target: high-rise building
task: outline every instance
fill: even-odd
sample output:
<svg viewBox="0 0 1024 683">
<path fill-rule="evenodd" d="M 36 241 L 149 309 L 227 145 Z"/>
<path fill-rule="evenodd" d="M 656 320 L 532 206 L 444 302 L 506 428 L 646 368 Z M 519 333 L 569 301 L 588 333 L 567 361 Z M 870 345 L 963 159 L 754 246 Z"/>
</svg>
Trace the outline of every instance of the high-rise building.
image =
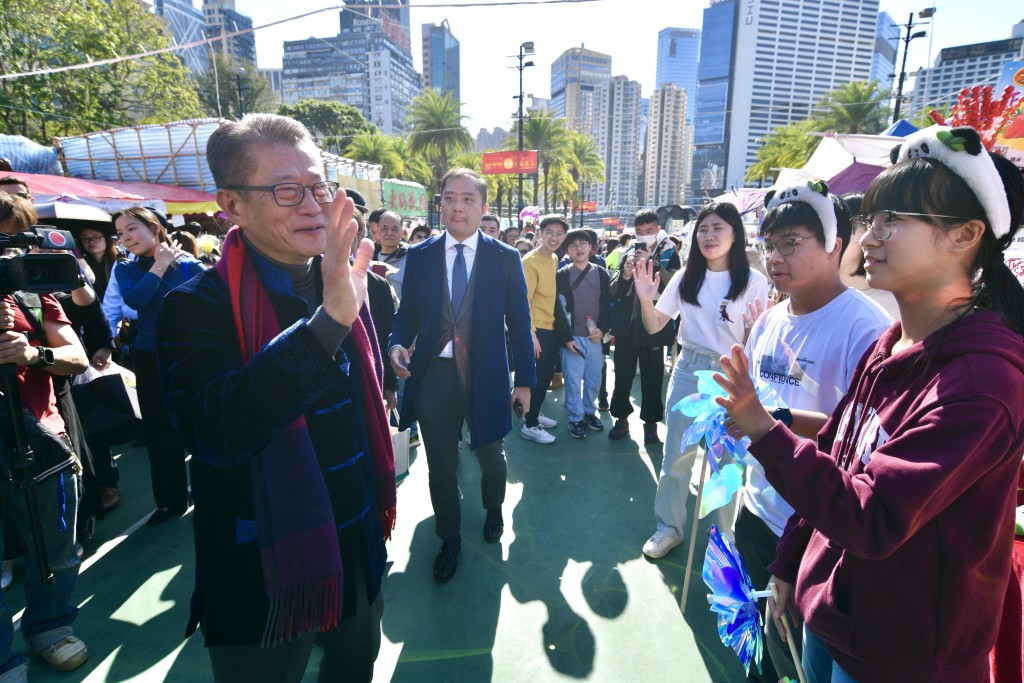
<svg viewBox="0 0 1024 683">
<path fill-rule="evenodd" d="M 155 14 L 165 21 L 171 38 L 176 45 L 185 44 L 205 39 L 203 13 L 194 7 L 191 0 L 154 0 L 152 7 Z M 192 73 L 198 75 L 205 73 L 209 63 L 207 47 L 203 45 L 195 46 L 175 52 Z"/>
<path fill-rule="evenodd" d="M 270 69 L 259 69 L 258 72 L 270 85 L 276 99 L 281 102 L 283 93 L 283 69 L 279 68 L 272 68 Z"/>
<path fill-rule="evenodd" d="M 235 0 L 203 0 L 203 12 L 207 37 L 216 37 L 242 30 L 252 29 L 253 25 L 251 18 L 238 12 L 235 7 Z M 246 63 L 256 65 L 255 33 L 249 30 L 248 32 L 210 43 L 211 49 L 231 57 L 236 64 Z"/>
<path fill-rule="evenodd" d="M 554 116 L 565 118 L 568 127 L 581 132 L 592 133 L 594 110 L 593 99 L 596 86 L 611 77 L 611 56 L 581 47 L 568 49 L 551 64 L 551 98 L 550 109 Z"/>
<path fill-rule="evenodd" d="M 732 80 L 732 101 L 729 131 L 729 158 L 725 178 L 726 186 L 742 186 L 747 169 L 756 162 L 755 153 L 771 130 L 806 119 L 827 92 L 854 81 L 868 81 L 871 71 L 880 0 L 801 0 L 797 10 L 781 0 L 743 0 L 741 13 L 738 19 Z"/>
<path fill-rule="evenodd" d="M 615 211 L 625 215 L 634 213 L 639 206 L 638 193 L 640 142 L 639 138 L 641 87 L 638 82 L 630 80 L 625 76 L 615 76 L 598 84 L 593 92 L 593 133 L 605 166 L 605 182 L 592 185 L 589 192 L 589 199 L 597 202 L 599 211 Z"/>
<path fill-rule="evenodd" d="M 879 81 L 882 88 L 889 89 L 896 74 L 896 64 L 899 47 L 900 35 L 900 28 L 887 12 L 879 12 L 875 38 L 875 42 L 870 79 Z"/>
<path fill-rule="evenodd" d="M 650 115 L 647 136 L 644 175 L 645 180 L 644 203 L 649 206 L 661 206 L 681 203 L 686 168 L 689 164 L 686 154 L 687 128 L 685 118 L 688 97 L 685 89 L 672 83 L 663 83 L 654 92 L 650 100 Z"/>
<path fill-rule="evenodd" d="M 423 88 L 432 88 L 442 93 L 446 92 L 451 93 L 456 98 L 460 98 L 460 43 L 452 34 L 447 18 L 440 24 L 422 24 Z"/>
<path fill-rule="evenodd" d="M 738 12 L 738 0 L 712 0 L 710 6 L 704 10 L 694 111 L 693 149 L 691 166 L 690 197 L 708 198 L 720 194 L 725 187 L 725 171 L 728 160 L 729 140 L 728 133 L 731 120 L 731 78 Z"/>
<path fill-rule="evenodd" d="M 509 135 L 509 132 L 497 126 L 493 131 L 483 128 L 480 129 L 476 137 L 476 151 L 480 152 L 500 150 L 502 145 Z"/>
<path fill-rule="evenodd" d="M 1024 20 L 1013 26 L 1012 37 L 1001 40 L 947 48 L 941 50 L 931 69 L 921 69 L 916 79 L 910 106 L 904 109 L 908 117 L 916 116 L 921 110 L 928 111 L 935 109 L 941 112 L 946 112 L 955 105 L 961 91 L 966 87 L 989 84 L 994 86 L 1006 62 L 1022 59 L 1024 47 Z"/>
<path fill-rule="evenodd" d="M 341 13 L 341 33 L 334 37 L 284 42 L 282 101 L 287 104 L 296 104 L 299 100 L 310 98 L 336 101 L 358 107 L 369 121 L 388 134 L 404 134 L 407 108 L 421 89 L 420 74 L 415 71 L 407 43 L 400 43 L 404 34 L 402 26 L 388 8 L 379 9 L 380 17 L 366 16 L 365 12 L 345 8 Z"/>
<path fill-rule="evenodd" d="M 701 33 L 700 29 L 678 28 L 664 28 L 658 34 L 658 41 L 656 75 L 655 83 L 659 85 L 669 82 L 686 90 L 688 102 L 686 115 L 687 123 L 692 123 L 697 82 L 697 75 L 701 41 Z"/>
</svg>

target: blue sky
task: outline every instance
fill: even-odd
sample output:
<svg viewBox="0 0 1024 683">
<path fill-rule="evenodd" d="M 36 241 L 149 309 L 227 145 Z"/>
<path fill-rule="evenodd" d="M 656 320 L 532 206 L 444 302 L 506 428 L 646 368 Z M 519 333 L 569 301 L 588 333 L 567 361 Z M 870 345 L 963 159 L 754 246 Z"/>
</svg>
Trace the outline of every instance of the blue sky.
<svg viewBox="0 0 1024 683">
<path fill-rule="evenodd" d="M 679 0 L 599 0 L 587 3 L 524 7 L 426 8 L 441 3 L 437 0 L 415 0 L 411 14 L 413 55 L 417 68 L 421 68 L 421 24 L 447 20 L 461 45 L 461 81 L 463 108 L 468 129 L 475 135 L 479 128 L 507 127 L 515 104 L 512 99 L 518 92 L 518 76 L 511 58 L 524 40 L 536 43 L 535 67 L 524 70 L 524 90 L 543 98 L 549 95 L 550 64 L 564 49 L 580 45 L 613 55 L 613 74 L 623 74 L 642 83 L 645 98 L 654 88 L 657 32 L 667 26 L 700 28 L 705 1 Z M 926 65 L 944 47 L 1009 38 L 1012 24 L 1024 18 L 1024 4 L 1017 0 L 881 0 L 879 8 L 904 23 L 908 15 L 930 5 L 937 9 L 930 26 L 920 27 L 931 35 L 912 41 L 907 64 L 908 73 Z M 280 67 L 284 40 L 336 35 L 338 29 L 338 12 L 333 10 L 256 32 L 259 67 Z M 293 0 L 271 3 L 266 0 L 236 0 L 237 10 L 252 16 L 256 26 L 326 6 L 321 0 Z"/>
</svg>

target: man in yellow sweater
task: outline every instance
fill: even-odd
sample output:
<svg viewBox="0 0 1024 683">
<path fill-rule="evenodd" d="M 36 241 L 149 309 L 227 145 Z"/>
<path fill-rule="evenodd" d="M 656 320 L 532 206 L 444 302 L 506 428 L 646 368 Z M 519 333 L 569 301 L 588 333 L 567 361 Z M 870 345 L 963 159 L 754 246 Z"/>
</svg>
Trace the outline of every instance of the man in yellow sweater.
<svg viewBox="0 0 1024 683">
<path fill-rule="evenodd" d="M 540 225 L 541 245 L 523 257 L 523 266 L 526 277 L 532 322 L 534 350 L 537 361 L 537 384 L 532 388 L 529 411 L 524 415 L 525 423 L 521 431 L 522 438 L 545 444 L 553 443 L 556 438 L 545 430 L 557 427 L 557 422 L 541 414 L 540 409 L 552 379 L 556 359 L 560 348 L 554 332 L 556 309 L 556 275 L 558 264 L 557 251 L 561 246 L 569 227 L 562 216 L 550 215 L 542 218 Z"/>
</svg>

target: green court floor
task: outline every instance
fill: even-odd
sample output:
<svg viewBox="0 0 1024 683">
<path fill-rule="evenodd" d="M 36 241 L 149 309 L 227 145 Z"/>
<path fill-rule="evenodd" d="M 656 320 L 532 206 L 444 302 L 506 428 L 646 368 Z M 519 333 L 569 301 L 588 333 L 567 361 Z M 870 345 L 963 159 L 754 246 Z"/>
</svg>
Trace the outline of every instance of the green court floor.
<svg viewBox="0 0 1024 683">
<path fill-rule="evenodd" d="M 422 682 L 672 681 L 691 683 L 741 681 L 745 678 L 736 657 L 720 643 L 700 575 L 708 523 L 701 524 L 686 615 L 678 608 L 689 541 L 656 563 L 643 558 L 640 547 L 654 529 L 652 507 L 662 447 L 642 445 L 642 425 L 634 413 L 630 438 L 610 442 L 604 432 L 578 442 L 568 436 L 561 390 L 550 392 L 543 413 L 560 421 L 555 444 L 543 446 L 520 439 L 517 426 L 506 440 L 509 480 L 504 512 L 507 530 L 499 545 L 483 542 L 478 465 L 470 452 L 464 452 L 459 474 L 463 497 L 463 550 L 457 575 L 443 586 L 433 582 L 432 561 L 438 547 L 429 500 L 425 456 L 415 448 L 410 473 L 398 489 L 398 525 L 389 547 L 382 643 L 375 681 Z M 129 448 L 120 453 L 122 504 L 99 523 L 96 537 L 85 543 L 87 554 L 75 595 L 81 610 L 74 628 L 92 652 L 87 664 L 73 673 L 55 673 L 37 660 L 31 664 L 30 677 L 33 682 L 211 681 L 208 660 L 199 635 L 183 640 L 194 569 L 191 515 L 151 529 L 142 524 L 152 508 L 147 459 L 144 450 Z M 21 569 L 6 596 L 14 614 L 25 605 Z M 315 652 L 304 681 L 315 681 L 318 656 Z M 20 635 L 15 636 L 15 647 L 25 647 Z"/>
</svg>

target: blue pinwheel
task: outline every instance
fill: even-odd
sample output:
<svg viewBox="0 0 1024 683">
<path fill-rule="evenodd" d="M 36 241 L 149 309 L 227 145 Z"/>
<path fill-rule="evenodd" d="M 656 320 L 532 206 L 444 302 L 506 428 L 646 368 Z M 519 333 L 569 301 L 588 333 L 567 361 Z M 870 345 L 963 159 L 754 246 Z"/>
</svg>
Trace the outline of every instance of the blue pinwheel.
<svg viewBox="0 0 1024 683">
<path fill-rule="evenodd" d="M 762 618 L 757 605 L 758 599 L 771 596 L 770 590 L 756 591 L 747 573 L 743 560 L 728 537 L 721 534 L 716 525 L 711 525 L 709 533 L 709 544 L 706 552 L 702 575 L 704 581 L 712 592 L 708 597 L 711 611 L 717 614 L 719 636 L 724 645 L 734 650 L 748 675 L 753 662 L 760 673 L 763 649 L 762 630 Z"/>
<path fill-rule="evenodd" d="M 736 439 L 725 430 L 726 410 L 715 402 L 715 397 L 725 397 L 726 393 L 713 379 L 714 371 L 702 370 L 694 372 L 698 379 L 698 392 L 685 397 L 671 408 L 695 419 L 684 433 L 681 445 L 682 450 L 691 445 L 704 442 L 707 462 L 713 473 L 703 488 L 698 517 L 703 518 L 712 511 L 727 504 L 742 484 L 743 467 L 750 464 L 748 449 L 749 438 Z M 773 388 L 765 382 L 755 379 L 755 388 L 760 401 L 764 406 L 786 407 Z"/>
</svg>

